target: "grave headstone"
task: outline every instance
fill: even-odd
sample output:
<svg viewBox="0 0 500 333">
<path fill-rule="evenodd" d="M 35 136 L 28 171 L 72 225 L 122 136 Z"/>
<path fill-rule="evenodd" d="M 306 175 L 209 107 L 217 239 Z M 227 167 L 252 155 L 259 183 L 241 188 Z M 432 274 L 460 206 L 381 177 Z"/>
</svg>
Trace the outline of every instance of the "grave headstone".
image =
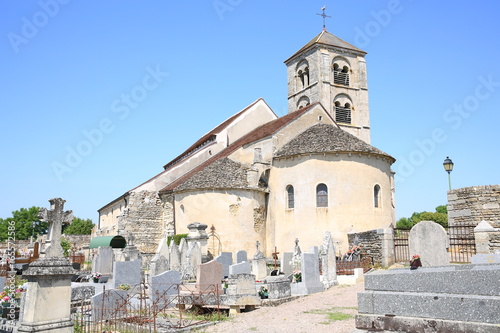
<svg viewBox="0 0 500 333">
<path fill-rule="evenodd" d="M 188 250 L 189 250 L 187 242 L 185 238 L 182 238 L 179 244 L 180 259 L 181 267 L 185 267 L 187 263 L 188 257 Z"/>
<path fill-rule="evenodd" d="M 257 280 L 261 280 L 265 278 L 268 274 L 267 264 L 266 259 L 256 259 L 252 260 L 252 274 L 254 274 Z"/>
<path fill-rule="evenodd" d="M 251 272 L 251 264 L 247 262 L 243 262 L 239 263 L 229 266 L 229 276 L 233 275 L 242 274 L 250 274 Z"/>
<path fill-rule="evenodd" d="M 301 256 L 302 265 L 301 268 L 301 277 L 302 281 L 298 283 L 292 283 L 291 286 L 292 295 L 304 295 L 311 294 L 323 291 L 324 287 L 320 280 L 319 267 L 318 256 L 314 253 L 302 253 Z"/>
<path fill-rule="evenodd" d="M 207 291 L 211 291 L 218 290 L 220 294 L 222 288 L 220 287 L 221 283 L 222 271 L 223 267 L 221 263 L 217 261 L 213 260 L 210 262 L 198 265 L 197 276 L 196 288 L 202 292 Z"/>
<path fill-rule="evenodd" d="M 265 258 L 264 254 L 261 252 L 260 247 L 260 242 L 258 241 L 256 241 L 256 252 L 253 257 L 254 260 L 262 259 Z"/>
<path fill-rule="evenodd" d="M 223 268 L 222 275 L 222 277 L 227 277 L 229 274 L 229 266 L 233 264 L 232 253 L 230 252 L 222 252 L 220 255 L 215 258 L 215 260 L 221 263 Z"/>
<path fill-rule="evenodd" d="M 280 270 L 284 275 L 288 275 L 292 273 L 293 271 L 292 265 L 291 264 L 293 257 L 293 253 L 291 252 L 284 252 L 282 254 L 280 266 Z"/>
<path fill-rule="evenodd" d="M 124 290 L 113 289 L 107 290 L 103 293 L 100 293 L 90 298 L 91 305 L 91 309 L 92 321 L 96 322 L 123 317 L 127 314 L 127 306 L 123 306 L 129 303 L 129 298 L 128 291 Z"/>
<path fill-rule="evenodd" d="M 180 272 L 176 271 L 167 271 L 159 275 L 151 277 L 151 298 L 154 304 L 164 304 L 172 306 L 176 306 L 174 302 L 169 302 L 171 296 L 176 296 L 179 292 L 179 287 L 181 283 L 181 277 Z"/>
<path fill-rule="evenodd" d="M 440 225 L 431 221 L 421 221 L 411 228 L 409 235 L 409 246 L 410 256 L 419 255 L 423 267 L 449 265 L 449 256 L 447 249 L 449 246 L 448 236 L 445 229 Z"/>
<path fill-rule="evenodd" d="M 163 255 L 156 255 L 154 259 L 151 260 L 150 265 L 150 275 L 153 276 L 158 275 L 169 270 L 169 264 L 167 258 Z"/>
<path fill-rule="evenodd" d="M 104 275 L 108 275 L 112 274 L 113 270 L 113 265 L 114 259 L 113 250 L 109 245 L 104 247 L 99 247 L 97 251 L 97 255 L 94 257 L 92 271 L 94 272 L 98 272 Z"/>
<path fill-rule="evenodd" d="M 170 247 L 170 270 L 175 270 L 180 271 L 182 267 L 181 262 L 181 255 L 179 249 L 177 245 L 174 241 L 172 241 Z"/>
<path fill-rule="evenodd" d="M 195 242 L 188 246 L 190 246 L 187 253 L 185 261 L 181 269 L 181 279 L 187 282 L 196 280 L 197 266 L 202 263 L 201 256 L 201 250 L 199 244 Z"/>
<path fill-rule="evenodd" d="M 324 285 L 327 288 L 337 284 L 336 261 L 335 247 L 333 241 L 330 231 L 325 232 L 324 240 L 322 246 L 321 252 L 322 274 L 321 278 Z"/>
<path fill-rule="evenodd" d="M 247 254 L 247 252 L 243 250 L 241 250 L 236 252 L 236 263 L 239 263 L 248 261 Z"/>
<path fill-rule="evenodd" d="M 116 288 L 121 284 L 128 284 L 132 286 L 137 285 L 141 283 L 142 274 L 142 264 L 141 260 L 133 260 L 135 261 L 115 262 L 114 265 L 114 271 L 113 278 L 114 288 Z"/>
</svg>

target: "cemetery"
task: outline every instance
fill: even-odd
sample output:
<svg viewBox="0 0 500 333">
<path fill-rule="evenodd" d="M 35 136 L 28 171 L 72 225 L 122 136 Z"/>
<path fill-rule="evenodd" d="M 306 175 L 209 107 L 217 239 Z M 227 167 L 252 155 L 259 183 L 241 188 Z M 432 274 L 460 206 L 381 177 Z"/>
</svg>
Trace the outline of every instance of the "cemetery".
<svg viewBox="0 0 500 333">
<path fill-rule="evenodd" d="M 245 251 L 212 253 L 205 224 L 193 223 L 188 226 L 190 232 L 178 242 L 164 238 L 148 263 L 134 244 L 134 235 L 94 237 L 88 244 L 93 253 L 91 267 L 82 266 L 65 257 L 60 245 L 61 225 L 72 217 L 71 211 L 64 211 L 64 199 L 50 199 L 51 210 L 41 209 L 39 217 L 49 223 L 49 233 L 44 243 L 34 245 L 30 254 L 3 267 L 0 285 L 3 289 L 1 331 L 11 332 L 64 331 L 94 332 L 101 331 L 165 332 L 200 327 L 264 307 L 274 307 L 308 295 L 321 293 L 336 285 L 365 285 L 358 295 L 358 312 L 354 321 L 358 332 L 378 330 L 412 332 L 498 332 L 500 304 L 500 263 L 496 243 L 500 230 L 484 220 L 474 228 L 475 251 L 466 256 L 470 261 L 456 265 L 450 250 L 450 234 L 441 226 L 431 221 L 421 221 L 408 232 L 408 253 L 413 254 L 412 265 L 409 269 L 410 257 L 404 259 L 405 267 L 392 269 L 373 269 L 395 260 L 394 231 L 382 229 L 349 235 L 351 249 L 344 254 L 338 253 L 330 232 L 325 232 L 322 243 L 303 252 L 299 239 L 291 240 L 289 252 L 282 252 L 275 248 L 271 258 L 265 258 L 258 240 L 253 255 Z"/>
</svg>

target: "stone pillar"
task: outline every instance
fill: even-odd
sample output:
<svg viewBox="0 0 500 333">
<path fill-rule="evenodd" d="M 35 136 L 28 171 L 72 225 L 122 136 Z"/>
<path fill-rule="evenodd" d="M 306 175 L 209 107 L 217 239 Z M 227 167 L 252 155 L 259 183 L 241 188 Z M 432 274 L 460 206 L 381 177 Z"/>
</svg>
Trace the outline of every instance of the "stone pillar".
<svg viewBox="0 0 500 333">
<path fill-rule="evenodd" d="M 487 254 L 491 253 L 490 244 L 490 234 L 496 230 L 487 222 L 483 220 L 474 228 L 474 233 L 476 249 L 476 254 Z"/>
<path fill-rule="evenodd" d="M 381 264 L 383 267 L 387 267 L 391 266 L 394 262 L 395 258 L 394 251 L 394 233 L 393 229 L 389 228 L 385 228 L 376 231 L 380 234 L 381 245 L 382 247 L 381 251 L 382 253 L 382 260 Z"/>
<path fill-rule="evenodd" d="M 67 258 L 55 258 L 42 258 L 30 263 L 28 270 L 22 274 L 29 280 L 25 297 L 21 324 L 17 332 L 38 332 L 63 333 L 69 333 L 73 332 L 73 323 L 70 318 L 71 294 L 71 278 L 75 271 Z"/>
<path fill-rule="evenodd" d="M 70 318 L 71 292 L 71 277 L 75 272 L 68 259 L 63 257 L 63 251 L 60 245 L 62 224 L 71 220 L 72 215 L 71 211 L 63 212 L 64 201 L 60 198 L 48 200 L 51 204 L 51 210 L 41 209 L 38 217 L 43 221 L 49 222 L 50 242 L 46 249 L 44 257 L 30 263 L 29 267 L 22 275 L 28 279 L 28 285 L 25 297 L 22 318 L 18 332 L 35 332 L 68 333 L 73 332 L 73 323 Z"/>
<path fill-rule="evenodd" d="M 208 250 L 207 246 L 208 242 L 208 236 L 206 232 L 207 225 L 197 222 L 191 223 L 187 226 L 189 230 L 186 240 L 188 244 L 188 248 L 190 248 L 192 243 L 197 242 L 200 247 L 202 256 L 206 256 L 208 254 Z"/>
</svg>

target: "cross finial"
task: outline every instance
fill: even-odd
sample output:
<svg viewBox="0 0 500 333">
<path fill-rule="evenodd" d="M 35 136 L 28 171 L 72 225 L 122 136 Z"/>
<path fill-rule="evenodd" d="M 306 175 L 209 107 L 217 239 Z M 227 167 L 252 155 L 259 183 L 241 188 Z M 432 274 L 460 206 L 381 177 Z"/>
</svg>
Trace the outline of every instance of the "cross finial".
<svg viewBox="0 0 500 333">
<path fill-rule="evenodd" d="M 325 14 L 326 6 L 326 5 L 321 8 L 322 12 L 322 14 L 317 13 L 317 15 L 318 15 L 323 17 L 323 31 L 326 31 L 326 17 L 330 18 L 332 17 Z"/>
</svg>

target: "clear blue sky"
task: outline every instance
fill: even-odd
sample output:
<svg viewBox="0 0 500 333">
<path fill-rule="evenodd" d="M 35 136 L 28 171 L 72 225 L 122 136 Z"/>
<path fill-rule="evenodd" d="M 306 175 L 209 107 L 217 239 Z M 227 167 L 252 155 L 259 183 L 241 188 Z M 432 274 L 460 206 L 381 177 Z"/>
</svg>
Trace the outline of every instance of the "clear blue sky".
<svg viewBox="0 0 500 333">
<path fill-rule="evenodd" d="M 442 164 L 447 155 L 455 162 L 451 185 L 455 188 L 499 183 L 500 69 L 498 63 L 500 47 L 500 4 L 495 1 L 352 0 L 316 1 L 211 0 L 190 2 L 176 1 L 99 1 L 42 0 L 40 1 L 0 1 L 0 107 L 2 127 L 0 217 L 5 218 L 18 208 L 36 206 L 49 207 L 49 198 L 62 197 L 75 216 L 97 221 L 97 209 L 161 171 L 163 166 L 212 128 L 262 96 L 279 116 L 287 113 L 287 88 L 285 60 L 322 30 L 322 18 L 315 14 L 327 4 L 327 30 L 368 52 L 367 59 L 373 145 L 395 157 L 397 216 L 406 217 L 414 211 L 433 210 L 437 205 L 445 204 L 448 181 Z M 126 95 L 136 96 L 128 101 Z"/>
</svg>

